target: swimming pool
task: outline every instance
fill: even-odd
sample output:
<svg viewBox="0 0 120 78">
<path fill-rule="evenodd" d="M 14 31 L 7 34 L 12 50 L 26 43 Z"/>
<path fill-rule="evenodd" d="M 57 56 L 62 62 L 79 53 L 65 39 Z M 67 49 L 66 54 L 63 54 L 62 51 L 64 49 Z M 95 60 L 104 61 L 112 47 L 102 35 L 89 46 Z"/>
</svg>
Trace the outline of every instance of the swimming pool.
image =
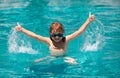
<svg viewBox="0 0 120 78">
<path fill-rule="evenodd" d="M 87 0 L 34 0 L 0 0 L 0 77 L 9 78 L 43 78 L 47 77 L 64 78 L 84 77 L 89 78 L 111 78 L 115 77 L 116 78 L 120 77 L 120 37 L 120 4 L 119 0 L 91 0 L 93 1 Z M 63 58 L 55 58 L 51 57 L 39 63 L 34 63 L 33 61 L 38 58 L 49 57 L 48 48 L 49 47 L 44 44 L 39 42 L 29 37 L 22 33 L 14 31 L 14 27 L 15 27 L 17 22 L 19 22 L 23 27 L 43 36 L 49 36 L 49 27 L 52 22 L 58 21 L 62 23 L 64 25 L 65 29 L 65 35 L 71 34 L 72 33 L 78 29 L 84 22 L 87 18 L 89 13 L 90 12 L 96 15 L 96 20 L 91 23 L 83 34 L 74 40 L 73 40 L 69 43 L 68 50 L 68 56 L 71 57 L 75 58 L 78 63 L 77 65 L 73 65 L 63 62 Z"/>
</svg>

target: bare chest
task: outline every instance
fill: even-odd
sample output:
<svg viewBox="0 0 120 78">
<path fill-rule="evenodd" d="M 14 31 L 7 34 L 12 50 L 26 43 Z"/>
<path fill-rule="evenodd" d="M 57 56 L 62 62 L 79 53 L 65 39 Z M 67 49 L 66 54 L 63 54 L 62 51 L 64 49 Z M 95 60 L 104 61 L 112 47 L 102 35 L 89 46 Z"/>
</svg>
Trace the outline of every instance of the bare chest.
<svg viewBox="0 0 120 78">
<path fill-rule="evenodd" d="M 66 50 L 67 44 L 63 42 L 59 42 L 61 43 L 51 43 L 49 47 L 50 50 L 53 51 L 58 51 L 62 52 Z"/>
</svg>

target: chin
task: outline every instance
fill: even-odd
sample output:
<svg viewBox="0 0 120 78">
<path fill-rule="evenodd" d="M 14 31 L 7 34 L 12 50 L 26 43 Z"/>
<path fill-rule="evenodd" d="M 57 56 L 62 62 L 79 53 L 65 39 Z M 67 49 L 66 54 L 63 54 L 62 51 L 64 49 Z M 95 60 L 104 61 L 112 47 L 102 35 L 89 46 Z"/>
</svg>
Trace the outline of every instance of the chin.
<svg viewBox="0 0 120 78">
<path fill-rule="evenodd" d="M 60 40 L 53 40 L 56 42 L 60 42 Z"/>
</svg>

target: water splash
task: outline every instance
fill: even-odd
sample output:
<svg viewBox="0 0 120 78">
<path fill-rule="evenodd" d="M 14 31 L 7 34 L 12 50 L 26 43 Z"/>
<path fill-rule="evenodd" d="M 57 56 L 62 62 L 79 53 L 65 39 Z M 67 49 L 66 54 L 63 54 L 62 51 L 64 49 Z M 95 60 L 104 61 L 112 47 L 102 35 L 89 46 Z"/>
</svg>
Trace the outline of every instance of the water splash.
<svg viewBox="0 0 120 78">
<path fill-rule="evenodd" d="M 87 36 L 85 40 L 86 40 L 83 46 L 82 50 L 87 51 L 97 51 L 99 49 L 99 45 L 101 42 L 101 38 L 102 38 L 100 34 L 99 33 L 95 41 L 96 42 L 92 42 L 92 40 L 91 36 Z M 88 39 L 89 39 L 89 40 L 88 41 Z"/>
<path fill-rule="evenodd" d="M 86 34 L 85 41 L 82 48 L 81 47 L 81 51 L 96 51 L 100 49 L 101 49 L 101 45 L 102 47 L 104 46 L 100 44 L 103 44 L 103 40 L 104 40 L 103 36 L 104 32 L 103 27 L 104 26 L 102 22 L 98 19 L 96 18 L 94 22 L 92 23 L 94 24 L 91 24 L 90 28 L 87 30 L 85 36 Z"/>
<path fill-rule="evenodd" d="M 16 32 L 14 28 L 13 30 L 12 28 L 11 33 L 9 36 L 8 43 L 9 46 L 8 49 L 10 53 L 24 53 L 33 54 L 37 54 L 38 52 L 32 49 L 32 46 L 29 41 L 27 42 L 23 41 L 25 40 L 20 40 L 20 38 L 18 37 Z M 20 45 L 19 46 L 19 44 L 20 44 Z"/>
</svg>

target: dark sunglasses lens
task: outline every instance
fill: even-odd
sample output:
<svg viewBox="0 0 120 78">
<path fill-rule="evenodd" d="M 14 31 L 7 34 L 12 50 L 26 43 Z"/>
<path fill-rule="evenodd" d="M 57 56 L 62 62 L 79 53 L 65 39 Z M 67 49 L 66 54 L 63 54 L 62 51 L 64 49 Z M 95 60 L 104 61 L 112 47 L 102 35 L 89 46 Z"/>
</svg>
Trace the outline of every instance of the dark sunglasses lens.
<svg viewBox="0 0 120 78">
<path fill-rule="evenodd" d="M 62 37 L 64 35 L 62 34 L 58 34 L 59 37 Z"/>
<path fill-rule="evenodd" d="M 63 34 L 54 34 L 50 35 L 53 37 L 60 36 L 58 37 L 63 37 Z"/>
</svg>

